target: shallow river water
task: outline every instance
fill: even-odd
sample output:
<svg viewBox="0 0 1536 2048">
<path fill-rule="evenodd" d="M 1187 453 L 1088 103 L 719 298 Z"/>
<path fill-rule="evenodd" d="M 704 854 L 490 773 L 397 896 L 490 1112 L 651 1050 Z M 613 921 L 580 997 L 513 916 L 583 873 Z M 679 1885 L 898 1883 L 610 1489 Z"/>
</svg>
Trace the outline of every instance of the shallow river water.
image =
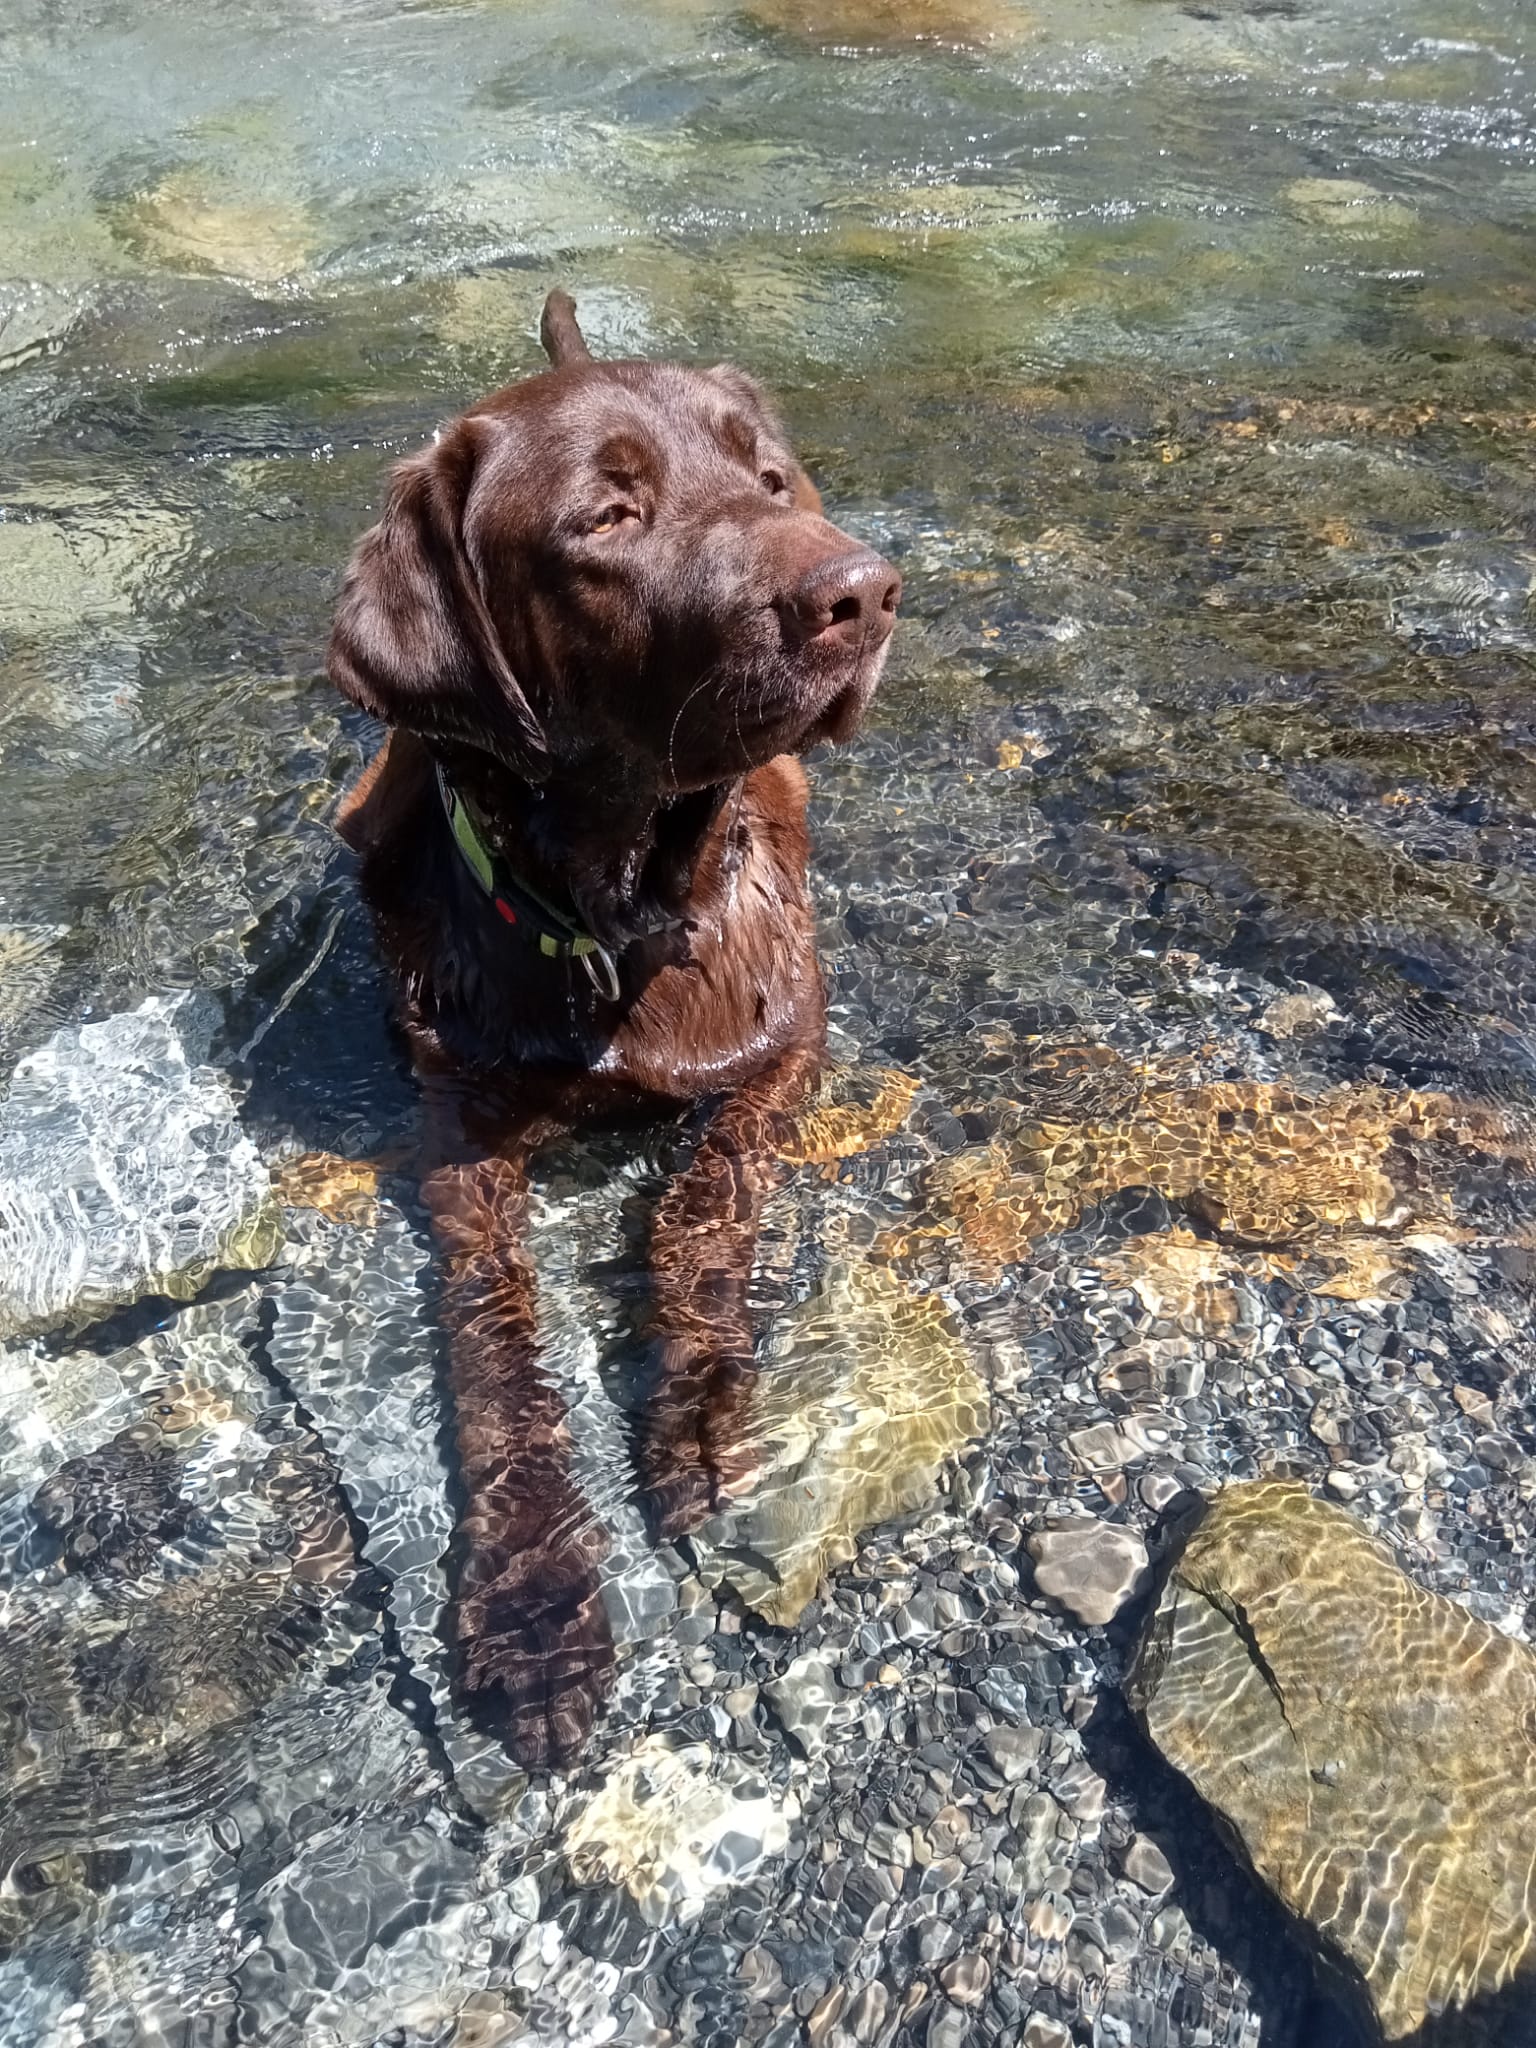
<svg viewBox="0 0 1536 2048">
<path fill-rule="evenodd" d="M 1419 1578 L 1518 1636 L 1535 1631 L 1536 959 L 1536 23 L 1523 0 L 644 0 L 644 4 L 4 0 L 0 28 L 0 1075 L 58 1034 L 86 1100 L 98 1083 L 72 1027 L 134 1016 L 149 1088 L 178 1057 L 228 1077 L 241 1117 L 207 1153 L 254 1141 L 282 1196 L 280 1229 L 194 1295 L 18 1333 L 0 1357 L 0 2030 L 9 2048 L 520 2041 L 1302 2048 L 1356 2040 L 1270 1903 L 1138 1733 L 1119 1689 L 1141 1611 L 1089 1628 L 1036 1589 L 1025 1539 L 1068 1509 L 1160 1538 L 1169 1502 L 1231 1479 L 1297 1474 L 1393 1538 Z M 536 367 L 539 304 L 567 284 L 597 352 L 736 360 L 774 388 L 835 518 L 898 562 L 907 592 L 889 677 L 857 742 L 813 762 L 818 903 L 838 1068 L 762 1233 L 755 1490 L 692 1541 L 656 1548 L 629 1479 L 639 1247 L 676 1135 L 590 1141 L 546 1163 L 535 1212 L 544 1330 L 592 1513 L 605 1522 L 618 1680 L 580 1766 L 530 1777 L 454 1710 L 440 1636 L 450 1489 L 428 1243 L 403 1160 L 416 1116 L 333 802 L 377 738 L 320 673 L 336 574 L 392 460 L 473 396 Z"/>
</svg>

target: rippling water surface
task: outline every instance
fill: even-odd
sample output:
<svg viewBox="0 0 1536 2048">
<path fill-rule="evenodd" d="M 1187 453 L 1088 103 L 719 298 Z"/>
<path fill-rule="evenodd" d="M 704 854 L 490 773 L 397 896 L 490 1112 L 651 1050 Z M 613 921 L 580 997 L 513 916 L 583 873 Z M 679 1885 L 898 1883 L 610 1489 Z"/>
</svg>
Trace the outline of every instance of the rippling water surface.
<svg viewBox="0 0 1536 2048">
<path fill-rule="evenodd" d="M 1127 1627 L 1088 1629 L 1036 1594 L 1023 1539 L 1053 1509 L 1150 1530 L 1180 1491 L 1267 1472 L 1303 1476 L 1394 1537 L 1420 1577 L 1519 1635 L 1534 1624 L 1531 1299 L 1536 1282 L 1536 485 L 1536 32 L 1522 0 L 776 0 L 590 5 L 8 0 L 0 52 L 0 1068 L 68 1028 L 196 989 L 202 1059 L 229 1076 L 283 1200 L 284 1249 L 257 1270 L 0 1349 L 0 2009 L 23 2044 L 657 2042 L 1284 2044 L 1354 2038 L 1313 1996 L 1307 1963 L 1118 1705 Z M 692 1543 L 655 1550 L 629 1480 L 638 1249 L 673 1137 L 574 1146 L 547 1163 L 534 1224 L 545 1332 L 592 1513 L 604 1519 L 619 1681 L 582 1768 L 530 1779 L 452 1710 L 439 1634 L 450 1505 L 428 1248 L 402 1159 L 415 1118 L 332 801 L 375 740 L 319 674 L 334 577 L 394 458 L 474 395 L 537 367 L 538 305 L 567 283 L 598 352 L 738 360 L 774 387 L 835 517 L 898 562 L 908 591 L 890 675 L 860 740 L 814 764 L 819 903 L 839 1066 L 763 1230 L 751 1488 Z M 1160 1844 L 1173 1884 L 1138 1883 L 1137 1837 Z"/>
</svg>

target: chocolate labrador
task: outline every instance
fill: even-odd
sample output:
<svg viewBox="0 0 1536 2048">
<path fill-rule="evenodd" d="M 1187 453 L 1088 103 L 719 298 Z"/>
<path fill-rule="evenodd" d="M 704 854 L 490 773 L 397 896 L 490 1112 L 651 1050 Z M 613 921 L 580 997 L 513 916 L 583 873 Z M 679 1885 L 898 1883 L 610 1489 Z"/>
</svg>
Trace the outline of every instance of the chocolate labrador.
<svg viewBox="0 0 1536 2048">
<path fill-rule="evenodd" d="M 651 1232 L 648 1322 L 657 1378 L 639 1429 L 640 1484 L 658 1534 L 672 1537 L 723 1502 L 748 1473 L 741 1420 L 753 1366 L 747 1291 L 762 1200 L 774 1177 L 774 1135 L 821 1061 L 825 1012 L 808 895 L 804 749 L 851 735 L 878 682 L 901 590 L 891 565 L 828 522 L 763 393 L 737 369 L 591 359 L 567 295 L 552 293 L 540 329 L 553 369 L 483 399 L 393 473 L 382 518 L 358 543 L 339 598 L 327 667 L 339 689 L 393 729 L 341 809 L 427 1106 L 423 1191 L 438 1243 L 462 1490 L 454 1563 L 457 1684 L 530 1764 L 567 1761 L 586 1739 L 615 1659 L 598 1576 L 608 1540 L 570 1478 L 564 1405 L 539 1361 L 534 1275 L 523 1243 L 530 1154 L 590 1119 L 703 1112 L 695 1152 L 661 1199 Z"/>
</svg>

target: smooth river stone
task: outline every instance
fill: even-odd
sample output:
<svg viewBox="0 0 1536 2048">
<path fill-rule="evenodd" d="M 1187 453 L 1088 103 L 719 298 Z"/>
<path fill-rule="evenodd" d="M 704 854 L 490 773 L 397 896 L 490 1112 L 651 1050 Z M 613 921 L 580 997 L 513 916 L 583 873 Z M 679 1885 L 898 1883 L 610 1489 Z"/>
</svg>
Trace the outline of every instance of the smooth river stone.
<svg viewBox="0 0 1536 2048">
<path fill-rule="evenodd" d="M 829 1569 L 854 1557 L 862 1530 L 925 1506 L 935 1494 L 940 1468 L 983 1432 L 988 1397 L 950 1312 L 937 1295 L 919 1293 L 879 1265 L 848 1261 L 833 1264 L 820 1293 L 780 1318 L 745 1421 L 740 1456 L 754 1468 L 749 1491 L 725 1513 L 702 1524 L 696 1539 L 743 1600 L 772 1625 L 793 1627 Z"/>
<path fill-rule="evenodd" d="M 77 1328 L 148 1293 L 189 1301 L 218 1268 L 257 1268 L 271 1261 L 282 1242 L 281 1222 L 265 1166 L 241 1124 L 229 1082 L 206 1062 L 218 1013 L 211 1000 L 181 993 L 148 999 L 132 1011 L 59 1032 L 19 1063 L 0 1111 L 0 1339 L 64 1325 Z"/>
<path fill-rule="evenodd" d="M 1137 1531 L 1082 1517 L 1031 1535 L 1027 1547 L 1035 1565 L 1036 1589 L 1092 1626 L 1106 1625 L 1148 1584 L 1148 1551 Z"/>
<path fill-rule="evenodd" d="M 701 1744 L 672 1748 L 664 1736 L 653 1733 L 626 1758 L 608 1766 L 600 1786 L 570 1822 L 565 1837 L 566 1857 L 578 1883 L 624 1885 L 650 1926 L 686 1925 L 698 1917 L 713 1890 L 746 1881 L 765 1858 L 782 1853 L 800 1806 L 792 1793 L 778 1794 L 731 1755 L 715 1755 Z"/>
<path fill-rule="evenodd" d="M 1529 2033 L 1500 2031 L 1536 1994 L 1536 1653 L 1408 1578 L 1385 1543 L 1295 1482 L 1263 1481 L 1229 1487 L 1205 1514 L 1169 1574 L 1128 1683 L 1132 1701 L 1152 1739 L 1234 1831 L 1258 1873 L 1315 1935 L 1322 1953 L 1391 2042 L 1416 2033 L 1438 2041 L 1528 2040 Z M 1458 2010 L 1473 2003 L 1488 2022 L 1457 2023 Z"/>
</svg>

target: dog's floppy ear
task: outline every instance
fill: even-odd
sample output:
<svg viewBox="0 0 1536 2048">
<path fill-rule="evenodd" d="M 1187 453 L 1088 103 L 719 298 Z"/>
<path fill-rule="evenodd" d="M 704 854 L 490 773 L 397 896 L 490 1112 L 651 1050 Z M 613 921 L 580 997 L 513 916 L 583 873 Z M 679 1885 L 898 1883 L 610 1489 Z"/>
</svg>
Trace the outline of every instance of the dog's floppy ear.
<svg viewBox="0 0 1536 2048">
<path fill-rule="evenodd" d="M 485 603 L 463 536 L 464 514 L 479 448 L 474 422 L 465 421 L 449 431 L 435 447 L 396 465 L 381 520 L 358 542 L 344 579 L 328 648 L 327 673 L 341 691 L 375 717 L 425 736 L 462 741 L 497 755 L 523 774 L 537 779 L 545 757 L 544 735 L 511 671 Z"/>
</svg>

